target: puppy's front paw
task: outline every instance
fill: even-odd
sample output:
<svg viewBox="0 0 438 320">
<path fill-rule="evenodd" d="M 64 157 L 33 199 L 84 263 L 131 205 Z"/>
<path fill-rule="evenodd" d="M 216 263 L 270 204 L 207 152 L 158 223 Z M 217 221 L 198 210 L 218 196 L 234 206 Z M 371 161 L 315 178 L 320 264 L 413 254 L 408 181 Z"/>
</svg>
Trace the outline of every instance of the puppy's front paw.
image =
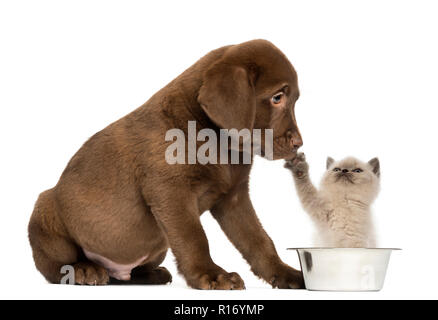
<svg viewBox="0 0 438 320">
<path fill-rule="evenodd" d="M 195 279 L 187 282 L 192 287 L 196 289 L 213 290 L 241 290 L 245 289 L 244 282 L 238 274 L 234 272 L 229 273 L 224 271 L 220 272 L 214 273 L 206 273 L 201 275 Z"/>
<path fill-rule="evenodd" d="M 284 167 L 292 171 L 292 172 L 296 177 L 301 178 L 307 175 L 308 173 L 309 167 L 307 161 L 306 163 L 305 154 L 303 153 L 298 153 L 296 157 L 295 158 L 291 160 L 287 160 L 284 165 Z"/>
<path fill-rule="evenodd" d="M 286 265 L 282 265 L 282 266 L 278 268 L 276 274 L 271 278 L 269 282 L 273 288 L 286 289 L 305 289 L 304 283 L 304 279 L 301 271 L 296 270 Z"/>
</svg>

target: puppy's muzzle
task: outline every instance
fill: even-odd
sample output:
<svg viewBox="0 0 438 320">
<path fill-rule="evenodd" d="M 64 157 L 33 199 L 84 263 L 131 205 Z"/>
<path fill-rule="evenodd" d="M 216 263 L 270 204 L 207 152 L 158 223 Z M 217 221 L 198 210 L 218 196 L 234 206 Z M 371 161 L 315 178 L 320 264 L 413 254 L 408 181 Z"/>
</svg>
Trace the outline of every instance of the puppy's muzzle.
<svg viewBox="0 0 438 320">
<path fill-rule="evenodd" d="M 289 142 L 290 140 L 290 145 L 291 147 L 293 152 L 297 152 L 297 151 L 303 144 L 302 138 L 300 133 L 296 130 L 291 130 L 293 129 L 289 130 L 288 129 L 287 135 Z"/>
</svg>

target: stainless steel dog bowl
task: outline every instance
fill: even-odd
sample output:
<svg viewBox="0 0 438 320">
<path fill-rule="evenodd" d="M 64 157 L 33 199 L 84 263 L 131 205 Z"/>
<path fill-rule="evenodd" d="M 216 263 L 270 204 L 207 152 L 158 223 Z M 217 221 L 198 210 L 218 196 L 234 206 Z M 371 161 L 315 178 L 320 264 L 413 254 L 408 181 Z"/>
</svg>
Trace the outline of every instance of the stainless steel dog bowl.
<svg viewBox="0 0 438 320">
<path fill-rule="evenodd" d="M 325 291 L 378 291 L 382 289 L 390 256 L 392 251 L 401 249 L 377 248 L 290 248 L 287 250 L 296 250 L 298 254 L 304 278 L 306 290 Z"/>
</svg>

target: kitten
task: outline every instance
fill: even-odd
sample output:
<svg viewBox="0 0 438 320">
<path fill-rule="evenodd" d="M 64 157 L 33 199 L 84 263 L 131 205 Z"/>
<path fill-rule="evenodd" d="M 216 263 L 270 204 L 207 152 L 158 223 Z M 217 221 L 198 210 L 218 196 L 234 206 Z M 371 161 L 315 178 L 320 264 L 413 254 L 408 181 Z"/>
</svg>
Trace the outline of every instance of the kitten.
<svg viewBox="0 0 438 320">
<path fill-rule="evenodd" d="M 349 157 L 337 162 L 328 156 L 326 165 L 327 169 L 322 179 L 318 191 L 309 179 L 308 171 L 309 167 L 303 153 L 299 153 L 295 159 L 286 161 L 285 167 L 292 171 L 297 192 L 303 207 L 313 220 L 318 230 L 316 245 L 328 247 L 375 247 L 376 243 L 370 208 L 379 191 L 380 179 L 380 166 L 378 158 L 374 158 L 367 163 L 362 162 L 354 158 Z"/>
</svg>

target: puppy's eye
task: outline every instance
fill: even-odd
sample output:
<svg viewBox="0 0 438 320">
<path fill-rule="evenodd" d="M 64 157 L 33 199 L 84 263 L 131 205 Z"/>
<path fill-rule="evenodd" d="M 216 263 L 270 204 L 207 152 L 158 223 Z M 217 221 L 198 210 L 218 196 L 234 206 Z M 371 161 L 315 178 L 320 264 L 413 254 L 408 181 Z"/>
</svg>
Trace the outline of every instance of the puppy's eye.
<svg viewBox="0 0 438 320">
<path fill-rule="evenodd" d="M 334 168 L 333 170 L 334 172 L 338 172 L 342 170 L 339 168 Z"/>
<path fill-rule="evenodd" d="M 284 93 L 282 92 L 280 92 L 276 94 L 271 98 L 271 102 L 275 105 L 279 105 L 282 102 L 284 98 Z"/>
<path fill-rule="evenodd" d="M 358 173 L 363 172 L 363 170 L 359 168 L 357 168 L 353 170 L 353 172 Z"/>
</svg>

